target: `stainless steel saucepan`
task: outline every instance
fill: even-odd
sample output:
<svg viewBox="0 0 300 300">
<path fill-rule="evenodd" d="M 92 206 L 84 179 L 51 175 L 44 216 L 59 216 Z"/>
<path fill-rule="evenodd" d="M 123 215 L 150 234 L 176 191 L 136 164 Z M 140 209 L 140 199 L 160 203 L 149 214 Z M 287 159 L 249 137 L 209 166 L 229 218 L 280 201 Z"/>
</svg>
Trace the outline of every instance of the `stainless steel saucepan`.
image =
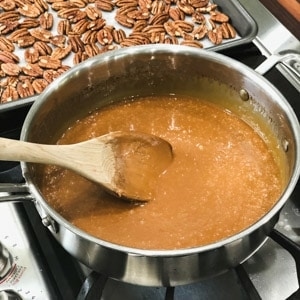
<svg viewBox="0 0 300 300">
<path fill-rule="evenodd" d="M 148 286 L 172 286 L 194 282 L 205 277 L 219 274 L 239 264 L 249 257 L 262 245 L 278 219 L 280 210 L 291 194 L 298 180 L 300 169 L 300 127 L 294 112 L 280 92 L 263 77 L 243 64 L 217 53 L 175 45 L 135 46 L 110 52 L 92 58 L 74 67 L 52 83 L 36 101 L 30 110 L 24 123 L 21 135 L 21 140 L 48 144 L 54 143 L 64 130 L 77 119 L 86 115 L 89 111 L 102 107 L 124 97 L 166 94 L 171 93 L 203 97 L 219 104 L 237 113 L 247 122 L 264 130 L 272 130 L 276 136 L 278 144 L 285 156 L 286 188 L 278 201 L 262 218 L 245 230 L 231 237 L 206 246 L 168 251 L 147 250 L 125 247 L 95 238 L 75 227 L 61 216 L 50 206 L 39 190 L 40 169 L 38 164 L 20 163 L 26 184 L 18 185 L 2 185 L 0 191 L 8 192 L 9 196 L 2 197 L 2 201 L 30 200 L 34 202 L 44 225 L 48 227 L 52 234 L 67 251 L 90 268 L 121 281 Z"/>
</svg>

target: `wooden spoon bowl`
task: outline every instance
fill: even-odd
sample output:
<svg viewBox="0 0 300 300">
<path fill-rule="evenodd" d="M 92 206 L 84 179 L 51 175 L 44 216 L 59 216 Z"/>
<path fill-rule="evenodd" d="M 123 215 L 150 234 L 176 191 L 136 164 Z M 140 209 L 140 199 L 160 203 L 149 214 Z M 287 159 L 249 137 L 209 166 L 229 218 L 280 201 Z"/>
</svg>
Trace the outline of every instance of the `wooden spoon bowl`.
<svg viewBox="0 0 300 300">
<path fill-rule="evenodd" d="M 164 172 L 172 161 L 173 157 L 172 148 L 168 142 L 156 136 L 143 133 L 133 132 L 123 132 L 117 131 L 89 140 L 79 143 L 68 145 L 52 145 L 38 144 L 8 139 L 4 138 L 0 138 L 0 160 L 23 161 L 35 163 L 50 164 L 57 165 L 71 170 L 101 185 L 111 193 L 125 199 L 144 201 L 151 200 L 154 196 L 154 188 L 160 174 Z"/>
</svg>

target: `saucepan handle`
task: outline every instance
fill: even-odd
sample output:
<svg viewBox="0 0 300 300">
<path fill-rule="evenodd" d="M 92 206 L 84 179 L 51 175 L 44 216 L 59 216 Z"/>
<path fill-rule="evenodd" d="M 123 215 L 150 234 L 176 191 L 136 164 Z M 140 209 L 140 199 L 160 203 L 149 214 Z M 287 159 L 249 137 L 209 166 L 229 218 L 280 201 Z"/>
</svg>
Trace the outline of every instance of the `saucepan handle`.
<svg viewBox="0 0 300 300">
<path fill-rule="evenodd" d="M 287 53 L 285 54 L 274 54 L 270 56 L 261 64 L 255 69 L 258 73 L 262 75 L 266 74 L 269 70 L 279 63 L 283 64 L 287 69 L 289 72 L 290 76 L 294 79 L 293 82 L 297 83 L 297 87 L 296 85 L 297 90 L 300 90 L 300 54 L 298 53 Z"/>
<path fill-rule="evenodd" d="M 10 183 L 0 183 L 0 203 L 3 202 L 17 202 L 32 201 L 33 199 L 32 195 L 29 192 L 28 186 L 26 184 L 22 183 L 16 183 L 18 184 Z"/>
</svg>

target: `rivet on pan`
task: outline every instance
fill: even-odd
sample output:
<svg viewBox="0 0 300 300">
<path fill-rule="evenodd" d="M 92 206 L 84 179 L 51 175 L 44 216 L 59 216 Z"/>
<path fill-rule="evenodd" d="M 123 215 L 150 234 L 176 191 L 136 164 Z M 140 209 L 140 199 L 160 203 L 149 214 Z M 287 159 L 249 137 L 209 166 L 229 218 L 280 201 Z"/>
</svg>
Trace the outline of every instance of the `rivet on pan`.
<svg viewBox="0 0 300 300">
<path fill-rule="evenodd" d="M 288 150 L 289 146 L 289 142 L 285 139 L 283 139 L 282 144 L 283 149 L 286 153 Z"/>
<path fill-rule="evenodd" d="M 42 223 L 44 226 L 49 228 L 50 229 L 55 233 L 59 232 L 58 231 L 58 227 L 56 223 L 50 216 L 47 216 L 42 218 Z"/>
<path fill-rule="evenodd" d="M 42 222 L 45 227 L 47 227 L 51 225 L 51 222 L 48 216 L 43 218 L 42 217 Z"/>
<path fill-rule="evenodd" d="M 240 97 L 243 101 L 245 101 L 249 100 L 249 92 L 248 94 L 247 90 L 243 89 L 241 89 L 239 93 Z"/>
</svg>

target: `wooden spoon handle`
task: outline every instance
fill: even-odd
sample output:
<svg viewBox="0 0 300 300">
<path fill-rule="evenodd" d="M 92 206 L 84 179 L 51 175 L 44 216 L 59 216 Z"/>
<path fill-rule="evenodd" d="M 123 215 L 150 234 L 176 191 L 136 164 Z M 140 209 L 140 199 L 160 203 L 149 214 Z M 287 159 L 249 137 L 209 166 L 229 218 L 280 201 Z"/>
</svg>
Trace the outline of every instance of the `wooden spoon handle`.
<svg viewBox="0 0 300 300">
<path fill-rule="evenodd" d="M 65 150 L 61 149 L 55 145 L 44 145 L 31 143 L 22 141 L 3 138 L 0 138 L 0 160 L 18 161 L 22 161 L 38 163 L 57 164 L 63 159 L 61 152 Z"/>
<path fill-rule="evenodd" d="M 96 141 L 90 140 L 90 141 L 77 144 L 63 145 L 56 145 L 38 144 L 16 140 L 0 138 L 0 160 L 19 161 L 57 165 L 72 170 L 89 179 L 105 185 L 109 185 L 112 179 L 114 172 L 114 165 L 110 162 L 114 161 L 112 152 L 109 146 L 97 140 Z"/>
</svg>

